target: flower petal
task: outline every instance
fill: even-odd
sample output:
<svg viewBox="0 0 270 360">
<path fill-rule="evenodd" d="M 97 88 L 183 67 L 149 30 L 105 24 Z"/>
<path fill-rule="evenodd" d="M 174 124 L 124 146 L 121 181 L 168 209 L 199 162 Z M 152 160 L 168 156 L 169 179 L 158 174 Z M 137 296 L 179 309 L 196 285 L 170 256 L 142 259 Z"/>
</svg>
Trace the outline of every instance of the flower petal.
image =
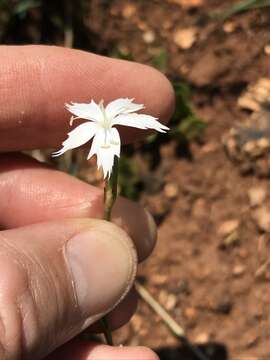
<svg viewBox="0 0 270 360">
<path fill-rule="evenodd" d="M 98 104 L 96 104 L 92 99 L 90 103 L 76 103 L 66 104 L 66 108 L 73 114 L 80 118 L 91 120 L 97 122 L 102 120 L 103 119 L 103 115 L 101 110 Z"/>
<path fill-rule="evenodd" d="M 95 123 L 91 123 L 87 122 L 80 125 L 70 132 L 68 134 L 68 138 L 62 143 L 63 147 L 60 150 L 53 153 L 52 156 L 58 156 L 71 149 L 76 148 L 84 144 L 90 140 L 95 134 L 97 130 L 97 127 Z"/>
<path fill-rule="evenodd" d="M 125 114 L 133 112 L 138 111 L 144 108 L 144 105 L 140 104 L 133 103 L 133 99 L 124 98 L 120 98 L 109 103 L 106 107 L 105 111 L 107 116 L 111 119 L 120 114 Z"/>
<path fill-rule="evenodd" d="M 87 159 L 91 158 L 95 153 L 97 156 L 97 164 L 98 168 L 102 167 L 104 178 L 110 177 L 114 163 L 114 156 L 120 157 L 120 145 L 121 147 L 120 137 L 117 129 L 112 129 L 106 130 L 102 128 L 96 133 Z"/>
<path fill-rule="evenodd" d="M 120 115 L 115 118 L 112 123 L 112 126 L 117 125 L 121 125 L 138 128 L 141 129 L 153 129 L 159 132 L 163 132 L 163 133 L 169 130 L 169 128 L 156 120 L 158 119 L 149 115 L 141 114 L 135 114 L 137 113 L 133 114 Z"/>
</svg>

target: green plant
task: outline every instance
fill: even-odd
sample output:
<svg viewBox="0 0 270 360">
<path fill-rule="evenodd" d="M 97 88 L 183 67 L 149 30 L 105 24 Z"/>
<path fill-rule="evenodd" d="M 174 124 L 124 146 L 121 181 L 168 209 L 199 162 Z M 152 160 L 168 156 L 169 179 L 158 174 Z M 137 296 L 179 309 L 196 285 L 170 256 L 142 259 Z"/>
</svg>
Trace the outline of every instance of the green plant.
<svg viewBox="0 0 270 360">
<path fill-rule="evenodd" d="M 175 137 L 180 139 L 180 140 L 184 138 L 187 142 L 192 141 L 198 139 L 201 135 L 206 126 L 206 124 L 194 113 L 193 108 L 191 102 L 191 90 L 188 84 L 184 82 L 178 81 L 174 81 L 173 86 L 175 91 L 176 103 L 176 109 L 171 121 L 171 135 Z"/>
<path fill-rule="evenodd" d="M 168 57 L 166 49 L 162 48 L 161 48 L 159 53 L 155 55 L 152 59 L 152 63 L 154 67 L 155 67 L 159 70 L 163 72 L 165 72 L 167 68 Z"/>
<path fill-rule="evenodd" d="M 16 15 L 24 17 L 27 13 L 28 11 L 38 7 L 41 5 L 41 1 L 39 0 L 22 0 L 24 1 L 19 1 L 18 3 L 14 5 L 13 10 L 13 15 Z"/>
<path fill-rule="evenodd" d="M 225 20 L 229 18 L 242 12 L 244 12 L 249 10 L 261 8 L 270 6 L 270 0 L 243 0 L 239 2 L 230 7 L 214 13 L 213 14 L 214 17 L 217 17 L 223 20 Z"/>
<path fill-rule="evenodd" d="M 139 196 L 139 188 L 138 190 L 139 178 L 138 173 L 135 162 L 131 158 L 124 154 L 121 155 L 121 160 L 119 163 L 119 173 L 118 177 L 119 191 L 121 195 L 127 198 L 134 200 L 138 200 Z"/>
</svg>

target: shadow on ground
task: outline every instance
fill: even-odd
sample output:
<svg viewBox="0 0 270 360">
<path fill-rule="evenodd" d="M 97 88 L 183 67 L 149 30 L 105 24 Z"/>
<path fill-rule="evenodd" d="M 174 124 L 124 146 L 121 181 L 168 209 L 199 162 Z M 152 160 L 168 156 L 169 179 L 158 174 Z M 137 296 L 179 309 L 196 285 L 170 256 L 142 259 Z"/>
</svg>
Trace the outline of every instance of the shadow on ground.
<svg viewBox="0 0 270 360">
<path fill-rule="evenodd" d="M 197 360 L 200 358 L 195 355 L 187 345 L 183 345 L 178 347 L 163 347 L 155 350 L 161 360 Z M 204 345 L 201 345 L 197 347 L 204 356 L 209 360 L 228 360 L 228 353 L 225 346 L 223 344 L 211 342 Z"/>
</svg>

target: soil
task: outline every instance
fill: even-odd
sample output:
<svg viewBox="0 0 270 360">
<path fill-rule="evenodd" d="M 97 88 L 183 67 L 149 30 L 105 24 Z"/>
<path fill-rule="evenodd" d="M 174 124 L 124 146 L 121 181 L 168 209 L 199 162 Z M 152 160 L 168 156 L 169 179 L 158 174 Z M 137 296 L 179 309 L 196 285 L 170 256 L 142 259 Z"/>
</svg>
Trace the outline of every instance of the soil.
<svg viewBox="0 0 270 360">
<path fill-rule="evenodd" d="M 185 330 L 189 339 L 202 348 L 210 359 L 270 359 L 270 262 L 269 258 L 270 204 L 269 177 L 261 178 L 254 174 L 244 176 L 237 167 L 226 155 L 222 140 L 229 130 L 250 115 L 237 105 L 237 100 L 247 86 L 264 77 L 270 77 L 270 7 L 239 14 L 223 22 L 209 16 L 216 10 L 236 3 L 228 0 L 195 0 L 125 1 L 117 0 L 110 2 L 91 0 L 90 19 L 86 18 L 85 23 L 95 35 L 95 45 L 100 53 L 109 48 L 116 47 L 137 61 L 151 64 L 152 58 L 162 49 L 166 50 L 168 61 L 165 72 L 171 79 L 180 78 L 192 85 L 194 112 L 208 124 L 201 142 L 191 144 L 189 157 L 178 151 L 176 142 L 172 141 L 161 146 L 162 162 L 166 171 L 162 178 L 163 187 L 155 192 L 145 192 L 141 200 L 159 220 L 159 241 L 152 257 L 140 267 L 139 279 Z M 153 313 L 145 303 L 141 301 L 138 311 L 129 324 L 117 331 L 115 336 L 118 343 L 149 346 L 157 351 L 162 359 L 195 359 L 187 348 L 173 336 L 158 316 Z M 161 176 L 159 171 L 155 176 Z"/>
</svg>

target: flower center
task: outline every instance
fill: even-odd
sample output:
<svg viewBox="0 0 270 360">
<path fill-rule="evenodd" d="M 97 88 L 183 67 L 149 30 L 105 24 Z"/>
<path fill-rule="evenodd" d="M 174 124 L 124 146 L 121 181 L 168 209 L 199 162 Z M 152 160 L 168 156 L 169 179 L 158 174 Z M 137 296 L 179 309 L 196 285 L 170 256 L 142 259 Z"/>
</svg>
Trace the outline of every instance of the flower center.
<svg viewBox="0 0 270 360">
<path fill-rule="evenodd" d="M 111 127 L 111 120 L 107 117 L 105 109 L 103 103 L 103 99 L 99 104 L 101 111 L 103 115 L 103 117 L 102 121 L 100 125 L 106 130 L 110 129 Z"/>
</svg>

